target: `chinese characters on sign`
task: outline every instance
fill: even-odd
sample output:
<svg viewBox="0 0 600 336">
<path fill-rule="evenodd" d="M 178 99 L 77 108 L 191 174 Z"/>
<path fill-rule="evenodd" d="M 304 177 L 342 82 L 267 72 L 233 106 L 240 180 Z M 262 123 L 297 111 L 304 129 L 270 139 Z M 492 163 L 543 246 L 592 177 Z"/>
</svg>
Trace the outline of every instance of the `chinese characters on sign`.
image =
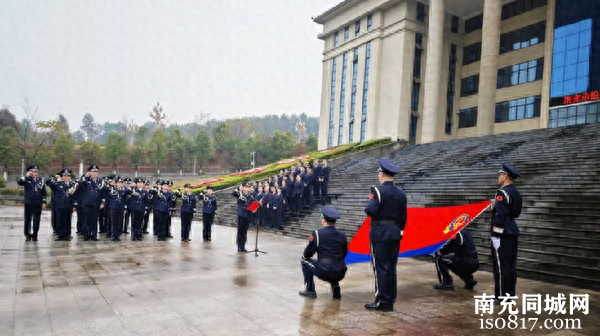
<svg viewBox="0 0 600 336">
<path fill-rule="evenodd" d="M 549 314 L 567 314 L 567 297 L 560 292 L 556 297 L 551 297 L 548 293 L 542 301 L 542 294 L 523 294 L 521 314 L 533 313 L 539 315 L 542 313 L 542 303 L 546 303 L 543 311 Z M 573 315 L 574 312 L 580 312 L 587 316 L 589 312 L 589 294 L 570 294 L 569 314 Z M 483 316 L 483 314 L 494 314 L 494 296 L 489 296 L 485 293 L 480 296 L 474 296 L 475 300 L 475 314 Z M 519 310 L 516 303 L 517 296 L 509 296 L 507 293 L 507 296 L 499 298 L 502 308 L 499 314 L 503 314 L 508 309 L 508 314 L 519 314 Z"/>
<path fill-rule="evenodd" d="M 600 100 L 600 91 L 592 91 L 590 92 L 580 93 L 563 97 L 562 98 L 562 105 L 566 105 L 585 102 L 591 101 L 595 101 Z"/>
</svg>

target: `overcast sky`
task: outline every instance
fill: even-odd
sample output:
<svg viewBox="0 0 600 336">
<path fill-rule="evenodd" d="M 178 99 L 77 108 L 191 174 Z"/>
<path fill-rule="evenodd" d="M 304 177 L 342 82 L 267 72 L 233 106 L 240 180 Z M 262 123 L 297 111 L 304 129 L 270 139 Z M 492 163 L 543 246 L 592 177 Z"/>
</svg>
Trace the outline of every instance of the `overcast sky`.
<svg viewBox="0 0 600 336">
<path fill-rule="evenodd" d="M 98 122 L 121 120 L 125 114 L 140 124 L 149 120 L 148 113 L 159 100 L 172 123 L 190 122 L 199 111 L 207 112 L 217 119 L 273 113 L 305 113 L 318 117 L 320 103 L 323 41 L 316 39 L 321 27 L 310 20 L 341 0 L 40 0 L 2 0 L 0 4 L 0 104 L 7 104 L 20 120 L 24 115 L 21 106 L 25 96 L 39 109 L 38 116 L 44 119 L 55 118 L 60 112 L 66 116 L 73 130 L 79 126 L 83 114 L 90 111 Z"/>
</svg>

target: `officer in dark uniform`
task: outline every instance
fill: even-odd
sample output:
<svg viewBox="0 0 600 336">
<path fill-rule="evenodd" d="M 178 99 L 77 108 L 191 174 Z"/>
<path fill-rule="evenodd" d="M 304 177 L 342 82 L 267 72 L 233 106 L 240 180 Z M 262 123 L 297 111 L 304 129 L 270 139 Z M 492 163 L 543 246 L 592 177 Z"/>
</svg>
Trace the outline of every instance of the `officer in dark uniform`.
<svg viewBox="0 0 600 336">
<path fill-rule="evenodd" d="M 313 176 L 313 186 L 314 198 L 316 202 L 320 197 L 320 184 L 319 179 L 321 171 L 321 167 L 319 165 L 318 159 L 313 160 L 313 166 L 312 170 Z"/>
<path fill-rule="evenodd" d="M 77 217 L 76 228 L 76 234 L 81 235 L 83 235 L 84 229 L 83 203 L 82 202 L 83 198 L 83 194 L 79 188 L 78 185 L 77 181 L 75 181 L 76 185 L 75 187 L 75 191 L 73 195 L 74 197 L 74 204 L 76 208 Z M 81 176 L 80 179 L 81 179 L 85 176 Z"/>
<path fill-rule="evenodd" d="M 176 202 L 177 196 L 173 193 L 172 189 L 173 183 L 172 181 L 167 181 L 167 185 L 166 186 L 167 188 L 165 193 L 170 201 L 169 204 L 169 209 L 167 227 L 167 238 L 173 238 L 171 230 L 172 224 L 172 218 L 174 217 L 176 209 Z"/>
<path fill-rule="evenodd" d="M 213 195 L 213 191 L 211 186 L 207 186 L 205 193 L 203 197 L 203 210 L 202 208 L 203 216 L 203 237 L 204 241 L 211 241 L 211 234 L 212 226 L 217 210 L 217 201 L 216 196 Z"/>
<path fill-rule="evenodd" d="M 51 192 L 51 224 L 53 231 L 54 234 L 58 235 L 56 221 L 56 215 L 55 198 L 55 194 Z M 49 183 L 52 182 L 56 182 L 60 181 L 60 180 L 62 172 L 61 170 L 60 172 L 56 173 L 53 178 L 46 180 L 46 185 L 50 188 Z"/>
<path fill-rule="evenodd" d="M 108 210 L 105 208 L 103 208 L 99 210 L 99 221 L 98 219 L 99 225 L 99 233 L 106 233 L 107 230 L 106 225 L 106 220 L 108 217 Z M 109 180 L 110 179 L 106 176 L 105 175 L 102 179 L 104 183 L 105 186 L 108 186 Z M 106 194 L 102 198 L 106 199 Z M 106 193 L 106 188 L 104 191 Z"/>
<path fill-rule="evenodd" d="M 98 231 L 98 222 L 99 210 L 105 206 L 104 180 L 98 178 L 99 167 L 96 165 L 92 165 L 88 168 L 88 172 L 79 182 L 78 188 L 81 189 L 82 195 L 83 212 L 84 220 L 84 229 L 83 233 L 85 241 L 98 241 L 97 235 Z"/>
<path fill-rule="evenodd" d="M 322 166 L 320 170 L 319 179 L 319 181 L 321 185 L 321 191 L 322 205 L 326 204 L 328 195 L 328 187 L 329 177 L 331 170 L 331 169 L 328 165 L 327 160 L 323 160 Z"/>
<path fill-rule="evenodd" d="M 246 209 L 253 201 L 252 195 L 248 191 L 247 183 L 243 183 L 240 187 L 232 192 L 233 197 L 237 198 L 237 219 L 238 217 L 236 244 L 237 244 L 238 252 L 247 252 L 245 245 L 247 240 L 248 222 L 248 216 L 249 210 Z"/>
<path fill-rule="evenodd" d="M 339 230 L 335 227 L 336 220 L 341 218 L 339 212 L 331 206 L 324 206 L 322 209 L 322 223 L 323 228 L 313 231 L 308 244 L 304 251 L 302 258 L 302 269 L 304 277 L 305 290 L 300 292 L 299 295 L 311 298 L 317 298 L 313 276 L 330 283 L 334 299 L 341 299 L 341 293 L 339 283 L 345 276 L 347 269 L 344 260 L 347 254 L 348 245 L 345 233 Z M 316 252 L 318 255 L 318 260 L 310 259 Z"/>
<path fill-rule="evenodd" d="M 127 234 L 129 233 L 129 228 L 131 213 L 129 206 L 130 195 L 127 195 L 125 203 L 124 217 L 123 215 L 124 221 L 123 226 L 122 233 Z M 132 187 L 131 183 L 132 179 L 127 177 L 123 179 L 125 189 L 131 189 Z"/>
<path fill-rule="evenodd" d="M 127 190 L 123 186 L 123 181 L 121 177 L 115 176 L 113 179 L 114 183 L 108 189 L 106 200 L 108 209 L 106 210 L 110 218 L 110 222 L 112 226 L 110 230 L 112 241 L 121 241 L 120 236 L 122 232 L 124 209 L 127 197 Z"/>
<path fill-rule="evenodd" d="M 500 303 L 499 297 L 507 295 L 515 296 L 517 276 L 516 272 L 517 250 L 519 229 L 515 219 L 520 216 L 522 207 L 522 200 L 521 195 L 513 183 L 520 175 L 516 169 L 505 162 L 499 172 L 498 183 L 501 187 L 496 193 L 495 198 L 492 203 L 491 239 L 492 243 L 492 255 L 495 289 L 495 301 Z"/>
<path fill-rule="evenodd" d="M 393 180 L 395 174 L 399 173 L 399 168 L 388 159 L 379 159 L 378 178 L 381 186 L 371 188 L 370 198 L 365 210 L 366 214 L 371 216 L 370 240 L 371 244 L 371 256 L 375 277 L 375 302 L 367 304 L 364 307 L 370 310 L 387 311 L 393 311 L 397 290 L 397 278 L 396 269 L 400 243 L 407 218 L 407 199 L 403 190 L 395 186 Z"/>
<path fill-rule="evenodd" d="M 148 229 L 150 212 L 152 208 L 152 204 L 153 204 L 152 200 L 150 197 L 146 197 L 146 209 L 144 213 L 143 226 L 143 234 L 149 234 Z M 151 188 L 150 181 L 146 180 L 144 182 L 144 188 L 148 194 L 149 196 L 149 190 L 151 190 Z"/>
<path fill-rule="evenodd" d="M 71 220 L 72 212 L 74 209 L 74 199 L 73 195 L 75 191 L 75 182 L 71 182 L 71 172 L 69 169 L 65 169 L 59 173 L 60 179 L 49 179 L 45 182 L 52 191 L 53 199 L 53 203 L 55 226 L 57 236 L 56 241 L 67 241 L 71 240 Z"/>
<path fill-rule="evenodd" d="M 479 264 L 476 246 L 473 238 L 468 229 L 464 228 L 455 235 L 441 248 L 434 253 L 434 260 L 438 276 L 440 283 L 433 285 L 434 289 L 445 290 L 454 290 L 453 280 L 449 273 L 450 270 L 459 276 L 465 283 L 464 289 L 472 290 L 477 283 L 472 274 L 478 269 Z"/>
<path fill-rule="evenodd" d="M 183 193 L 180 188 L 174 193 L 177 197 L 182 199 L 182 203 L 180 208 L 181 230 L 181 242 L 191 242 L 190 233 L 192 225 L 192 219 L 196 212 L 196 195 L 191 192 L 191 184 L 186 184 L 182 187 L 184 187 Z"/>
<path fill-rule="evenodd" d="M 38 177 L 38 166 L 36 165 L 28 166 L 26 175 L 17 180 L 17 184 L 24 187 L 24 234 L 26 238 L 26 241 L 37 241 L 40 223 L 41 212 L 46 206 L 46 190 L 44 180 L 40 177 Z M 33 220 L 33 233 L 31 226 Z"/>
<path fill-rule="evenodd" d="M 131 215 L 131 241 L 142 241 L 143 239 L 142 228 L 143 224 L 144 214 L 147 208 L 146 202 L 147 196 L 147 191 L 143 189 L 144 183 L 143 179 L 138 177 L 134 181 L 134 185 L 128 189 L 128 193 L 130 198 L 128 203 L 128 207 Z"/>
</svg>

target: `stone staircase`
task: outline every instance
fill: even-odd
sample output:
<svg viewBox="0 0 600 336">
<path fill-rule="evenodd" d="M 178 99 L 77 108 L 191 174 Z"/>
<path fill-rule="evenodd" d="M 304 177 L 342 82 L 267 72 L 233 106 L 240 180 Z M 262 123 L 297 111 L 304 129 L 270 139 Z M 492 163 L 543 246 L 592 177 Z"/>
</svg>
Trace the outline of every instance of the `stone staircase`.
<svg viewBox="0 0 600 336">
<path fill-rule="evenodd" d="M 600 288 L 600 169 L 600 124 L 556 129 L 548 129 L 434 143 L 403 148 L 388 156 L 402 169 L 394 181 L 407 192 L 410 207 L 435 207 L 473 203 L 492 198 L 497 188 L 497 174 L 502 162 L 511 162 L 523 175 L 516 183 L 523 196 L 523 210 L 518 222 L 521 232 L 517 267 L 519 276 L 589 288 Z M 377 185 L 378 158 L 363 158 L 340 165 L 331 172 L 330 193 L 339 195 L 331 201 L 343 216 L 337 226 L 351 237 L 355 234 L 365 217 L 364 210 L 371 185 Z M 489 224 L 490 213 L 486 212 L 469 226 L 477 243 L 482 269 L 490 269 Z M 290 219 L 281 234 L 305 238 L 320 225 L 320 206 L 312 212 L 307 211 L 299 218 Z M 217 224 L 235 225 L 235 199 L 228 195 L 219 197 L 220 207 Z"/>
</svg>

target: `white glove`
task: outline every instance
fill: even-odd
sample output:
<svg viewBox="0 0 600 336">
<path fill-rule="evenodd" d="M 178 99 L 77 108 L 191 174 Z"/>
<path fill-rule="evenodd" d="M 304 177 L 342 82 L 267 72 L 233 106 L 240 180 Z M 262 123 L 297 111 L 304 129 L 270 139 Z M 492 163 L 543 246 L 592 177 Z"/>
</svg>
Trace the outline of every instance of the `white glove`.
<svg viewBox="0 0 600 336">
<path fill-rule="evenodd" d="M 500 238 L 498 237 L 491 237 L 493 247 L 497 250 L 500 248 Z"/>
</svg>

